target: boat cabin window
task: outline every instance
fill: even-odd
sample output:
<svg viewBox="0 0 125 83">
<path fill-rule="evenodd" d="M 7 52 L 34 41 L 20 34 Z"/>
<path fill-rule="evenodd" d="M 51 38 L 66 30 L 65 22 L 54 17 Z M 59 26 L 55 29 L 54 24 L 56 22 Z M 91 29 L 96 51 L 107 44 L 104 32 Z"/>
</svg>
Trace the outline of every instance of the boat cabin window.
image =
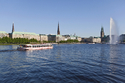
<svg viewBox="0 0 125 83">
<path fill-rule="evenodd" d="M 28 46 L 26 47 L 30 47 L 32 46 Z"/>
<path fill-rule="evenodd" d="M 26 47 L 26 45 L 21 45 L 22 47 Z"/>
<path fill-rule="evenodd" d="M 30 46 L 24 45 L 20 45 L 20 47 L 32 47 Z"/>
<path fill-rule="evenodd" d="M 32 46 L 35 47 L 37 46 Z"/>
</svg>

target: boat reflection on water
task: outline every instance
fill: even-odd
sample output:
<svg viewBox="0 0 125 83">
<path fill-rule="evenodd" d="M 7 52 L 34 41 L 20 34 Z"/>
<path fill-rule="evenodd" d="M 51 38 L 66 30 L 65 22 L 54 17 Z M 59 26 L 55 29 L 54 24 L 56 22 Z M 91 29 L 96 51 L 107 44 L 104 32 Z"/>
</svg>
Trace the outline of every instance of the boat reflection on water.
<svg viewBox="0 0 125 83">
<path fill-rule="evenodd" d="M 43 50 L 32 50 L 22 51 L 25 52 L 27 62 L 37 62 L 42 61 L 44 63 L 40 63 L 42 64 L 46 63 L 43 61 L 47 61 L 51 56 L 50 57 L 52 49 L 45 49 Z M 41 64 L 39 64 L 39 65 L 40 65 Z"/>
</svg>

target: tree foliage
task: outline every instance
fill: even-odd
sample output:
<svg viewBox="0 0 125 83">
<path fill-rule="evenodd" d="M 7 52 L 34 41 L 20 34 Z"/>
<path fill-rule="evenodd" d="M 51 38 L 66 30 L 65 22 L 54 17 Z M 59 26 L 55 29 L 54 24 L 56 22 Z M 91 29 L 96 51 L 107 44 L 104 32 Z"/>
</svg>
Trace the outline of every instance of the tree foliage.
<svg viewBox="0 0 125 83">
<path fill-rule="evenodd" d="M 0 43 L 1 43 L 5 44 L 3 43 L 11 44 L 22 44 L 20 43 L 26 44 L 32 42 L 40 42 L 38 41 L 37 40 L 33 38 L 34 39 L 22 38 L 13 38 L 13 39 L 9 37 L 2 37 L 4 38 L 0 38 Z"/>
<path fill-rule="evenodd" d="M 6 37 L 2 37 L 4 38 L 0 38 L 0 43 L 5 44 L 25 44 L 32 43 L 36 43 L 41 42 L 37 40 L 33 38 L 34 39 L 22 38 L 14 38 Z M 60 43 L 78 43 L 79 41 L 75 39 L 76 40 L 68 39 L 67 41 L 61 40 L 63 41 L 57 42 Z M 43 41 L 43 43 L 56 43 L 56 41 Z"/>
<path fill-rule="evenodd" d="M 56 43 L 56 41 L 43 41 L 43 43 Z"/>
<path fill-rule="evenodd" d="M 73 40 L 74 39 L 69 39 L 66 41 L 63 40 L 58 43 L 78 43 L 79 41 L 77 39 Z"/>
</svg>

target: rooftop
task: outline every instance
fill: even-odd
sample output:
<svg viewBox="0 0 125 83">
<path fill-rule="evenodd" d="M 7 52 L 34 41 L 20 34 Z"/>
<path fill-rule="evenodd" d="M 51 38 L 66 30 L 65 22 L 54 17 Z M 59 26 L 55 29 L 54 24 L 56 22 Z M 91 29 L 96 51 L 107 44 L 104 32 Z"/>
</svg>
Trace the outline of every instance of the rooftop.
<svg viewBox="0 0 125 83">
<path fill-rule="evenodd" d="M 15 32 L 14 30 L 13 34 L 24 34 L 35 35 L 39 35 L 39 34 L 28 32 Z"/>
<path fill-rule="evenodd" d="M 7 33 L 4 31 L 0 31 L 0 33 Z"/>
</svg>

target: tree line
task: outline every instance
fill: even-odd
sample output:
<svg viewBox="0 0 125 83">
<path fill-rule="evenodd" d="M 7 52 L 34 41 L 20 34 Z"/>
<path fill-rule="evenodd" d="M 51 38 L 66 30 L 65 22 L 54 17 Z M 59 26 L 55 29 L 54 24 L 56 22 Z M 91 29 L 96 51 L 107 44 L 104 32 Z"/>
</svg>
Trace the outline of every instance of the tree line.
<svg viewBox="0 0 125 83">
<path fill-rule="evenodd" d="M 72 39 L 68 39 L 67 41 L 61 40 L 63 41 L 59 41 L 59 43 L 76 43 L 80 42 L 76 39 L 74 40 Z"/>
<path fill-rule="evenodd" d="M 23 38 L 14 38 L 6 37 L 2 37 L 4 38 L 0 38 L 0 43 L 3 44 L 22 44 L 35 43 L 39 43 L 41 42 L 36 39 L 32 38 L 33 39 Z M 72 39 L 69 39 L 66 41 L 63 40 L 58 42 L 56 43 L 78 43 L 79 41 L 77 39 L 73 40 Z M 43 43 L 55 43 L 57 42 L 55 41 L 43 41 Z"/>
<path fill-rule="evenodd" d="M 73 40 L 74 39 L 69 39 L 67 40 L 62 40 L 58 42 L 54 41 L 43 41 L 43 43 L 78 43 L 79 41 L 77 39 Z"/>
<path fill-rule="evenodd" d="M 34 39 L 22 38 L 14 38 L 6 37 L 2 37 L 4 38 L 0 38 L 0 43 L 4 44 L 8 43 L 6 44 L 22 44 L 20 43 L 27 44 L 33 42 L 39 43 L 38 42 L 40 41 L 37 41 L 37 40 L 33 38 Z"/>
</svg>

